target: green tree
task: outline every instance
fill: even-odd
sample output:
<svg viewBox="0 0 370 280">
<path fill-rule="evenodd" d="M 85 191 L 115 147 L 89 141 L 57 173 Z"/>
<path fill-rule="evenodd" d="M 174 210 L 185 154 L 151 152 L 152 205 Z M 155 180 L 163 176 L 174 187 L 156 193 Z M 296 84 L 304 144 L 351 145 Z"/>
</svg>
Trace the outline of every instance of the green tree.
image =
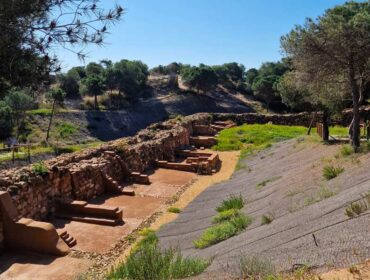
<svg viewBox="0 0 370 280">
<path fill-rule="evenodd" d="M 6 138 L 11 136 L 13 126 L 12 119 L 12 111 L 10 107 L 4 101 L 0 101 L 0 139 L 6 139 Z"/>
<path fill-rule="evenodd" d="M 79 75 L 76 76 L 76 75 L 69 71 L 66 75 L 63 75 L 59 76 L 60 84 L 60 88 L 65 92 L 67 97 L 70 98 L 74 98 L 79 97 L 79 86 L 80 88 L 79 81 Z"/>
<path fill-rule="evenodd" d="M 125 95 L 132 103 L 137 101 L 142 91 L 146 88 L 146 84 L 149 72 L 148 71 L 148 66 L 140 61 L 121 60 L 114 65 L 114 69 L 118 72 L 118 86 L 119 92 L 123 92 Z"/>
<path fill-rule="evenodd" d="M 53 117 L 55 112 L 56 106 L 60 106 L 63 104 L 66 93 L 60 88 L 53 88 L 47 92 L 45 96 L 47 101 L 51 103 L 52 105 L 51 113 L 50 115 L 48 127 L 46 137 L 46 141 L 48 144 Z"/>
<path fill-rule="evenodd" d="M 291 60 L 293 67 L 310 90 L 322 96 L 324 95 L 326 100 L 330 100 L 330 95 L 335 95 L 338 91 L 345 98 L 347 92 L 351 93 L 353 109 L 353 119 L 350 128 L 350 136 L 353 148 L 356 152 L 360 144 L 360 123 L 359 107 L 363 100 L 365 87 L 369 83 L 370 67 L 370 2 L 348 2 L 343 5 L 337 6 L 328 10 L 321 16 L 317 20 L 307 19 L 305 25 L 295 27 L 288 35 L 281 37 L 281 45 L 287 57 Z"/>
<path fill-rule="evenodd" d="M 98 75 L 89 75 L 84 79 L 84 83 L 86 87 L 87 93 L 94 96 L 94 110 L 97 110 L 98 108 L 98 103 L 97 96 L 102 94 L 104 91 L 105 86 L 103 77 L 102 77 Z"/>
<path fill-rule="evenodd" d="M 199 67 L 193 66 L 195 67 L 189 67 L 183 68 L 181 72 L 181 76 L 185 84 L 191 88 L 195 88 L 198 93 L 202 90 L 204 94 L 205 93 L 216 87 L 218 82 L 217 76 L 215 72 L 211 67 L 207 66 L 201 64 Z"/>
<path fill-rule="evenodd" d="M 85 46 L 91 44 L 99 45 L 103 43 L 110 26 L 119 20 L 124 11 L 122 7 L 117 5 L 111 9 L 104 9 L 100 0 L 70 0 L 56 1 L 52 0 L 38 1 L 5 0 L 0 2 L 0 28 L 1 32 L 0 49 L 0 90 L 7 90 L 15 86 L 36 88 L 48 79 L 50 71 L 57 71 L 59 67 L 57 60 L 52 54 L 54 47 L 60 46 L 68 50 L 72 50 L 79 46 Z M 81 58 L 85 57 L 84 53 L 80 51 L 75 52 Z"/>
<path fill-rule="evenodd" d="M 254 81 L 259 74 L 258 70 L 254 68 L 250 68 L 252 69 L 247 70 L 245 74 L 245 79 L 247 83 L 251 88 L 252 86 Z"/>
<path fill-rule="evenodd" d="M 88 64 L 85 69 L 86 69 L 86 76 L 93 76 L 91 75 L 103 76 L 104 70 L 103 66 L 100 64 L 93 62 L 92 62 Z"/>
<path fill-rule="evenodd" d="M 74 78 L 75 80 L 80 81 L 84 78 L 86 77 L 86 71 L 85 67 L 81 66 L 75 66 L 77 67 L 72 67 L 67 73 L 66 75 Z"/>
<path fill-rule="evenodd" d="M 290 108 L 294 110 L 301 111 L 311 111 L 314 107 L 318 108 L 319 104 L 314 98 L 306 87 L 305 89 L 303 85 L 298 83 L 299 79 L 296 77 L 296 73 L 293 71 L 289 71 L 282 76 L 277 84 L 277 90 L 281 98 L 283 103 Z"/>
<path fill-rule="evenodd" d="M 23 126 L 25 117 L 26 115 L 26 111 L 32 108 L 33 106 L 33 98 L 24 90 L 13 89 L 9 91 L 4 100 L 7 105 L 11 108 L 12 112 L 12 118 L 14 123 L 16 127 L 17 134 L 16 135 L 18 139 L 18 135 L 19 137 L 21 127 Z"/>
<path fill-rule="evenodd" d="M 259 75 L 254 81 L 252 87 L 255 97 L 266 104 L 267 112 L 270 108 L 270 104 L 273 102 L 280 102 L 280 97 L 276 90 L 276 85 L 279 80 L 279 77 L 275 75 L 263 76 Z"/>
</svg>

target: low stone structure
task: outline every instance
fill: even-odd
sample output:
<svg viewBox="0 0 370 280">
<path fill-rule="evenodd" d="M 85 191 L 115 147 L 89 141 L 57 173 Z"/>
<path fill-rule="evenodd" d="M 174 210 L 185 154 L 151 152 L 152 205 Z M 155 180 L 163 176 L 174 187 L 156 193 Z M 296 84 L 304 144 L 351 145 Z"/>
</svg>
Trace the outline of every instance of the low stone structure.
<svg viewBox="0 0 370 280">
<path fill-rule="evenodd" d="M 148 179 L 140 175 L 143 171 L 154 167 L 156 160 L 174 162 L 177 148 L 189 147 L 191 138 L 194 134 L 213 135 L 219 130 L 216 126 L 211 126 L 212 122 L 219 122 L 217 127 L 225 121 L 231 120 L 237 124 L 248 123 L 264 123 L 271 122 L 275 124 L 296 125 L 309 125 L 311 114 L 285 115 L 229 114 L 197 114 L 185 117 L 181 120 L 171 120 L 161 123 L 154 124 L 139 132 L 136 136 L 124 138 L 106 143 L 97 148 L 91 148 L 83 151 L 70 154 L 66 154 L 44 162 L 48 171 L 46 175 L 39 174 L 30 166 L 18 169 L 0 171 L 0 191 L 8 191 L 20 216 L 37 220 L 44 220 L 53 216 L 58 202 L 65 199 L 80 200 L 88 200 L 96 197 L 107 191 L 107 178 L 111 178 L 112 181 L 121 182 L 126 179 L 133 179 L 148 183 Z M 2 223 L 0 220 L 0 248 L 3 240 Z"/>
</svg>

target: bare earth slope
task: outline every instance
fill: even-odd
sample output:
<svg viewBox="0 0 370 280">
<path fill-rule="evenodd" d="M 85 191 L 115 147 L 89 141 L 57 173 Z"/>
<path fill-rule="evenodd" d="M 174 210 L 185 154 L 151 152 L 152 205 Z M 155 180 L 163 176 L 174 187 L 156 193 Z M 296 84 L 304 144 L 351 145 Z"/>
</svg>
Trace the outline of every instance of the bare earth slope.
<svg viewBox="0 0 370 280">
<path fill-rule="evenodd" d="M 318 268 L 347 267 L 352 264 L 362 262 L 370 257 L 370 211 L 350 220 L 345 214 L 345 208 L 351 202 L 359 199 L 363 193 L 370 191 L 370 155 L 362 155 L 357 159 L 333 157 L 339 152 L 339 146 L 325 146 L 319 143 L 292 140 L 277 144 L 253 157 L 243 160 L 247 167 L 235 173 L 232 179 L 208 189 L 197 197 L 180 215 L 175 221 L 163 227 L 158 234 L 163 246 L 179 246 L 185 255 L 196 255 L 208 258 L 215 257 L 213 263 L 200 278 L 211 278 L 225 279 L 225 272 L 229 274 L 238 273 L 238 266 L 241 255 L 255 255 L 269 259 L 281 270 L 289 270 L 296 264 L 306 264 Z M 202 250 L 194 248 L 193 243 L 207 227 L 211 226 L 212 217 L 216 214 L 215 208 L 231 194 L 240 194 L 248 201 L 242 211 L 253 218 L 253 223 L 242 233 L 225 241 Z M 345 172 L 338 177 L 326 182 L 322 176 L 322 167 L 330 162 L 345 167 Z M 271 213 L 275 218 L 270 225 L 261 225 L 261 215 Z M 323 189 L 330 190 L 334 194 L 324 200 Z M 256 185 L 266 180 L 271 180 L 263 188 Z M 316 246 L 312 234 L 316 236 L 318 246 Z"/>
</svg>

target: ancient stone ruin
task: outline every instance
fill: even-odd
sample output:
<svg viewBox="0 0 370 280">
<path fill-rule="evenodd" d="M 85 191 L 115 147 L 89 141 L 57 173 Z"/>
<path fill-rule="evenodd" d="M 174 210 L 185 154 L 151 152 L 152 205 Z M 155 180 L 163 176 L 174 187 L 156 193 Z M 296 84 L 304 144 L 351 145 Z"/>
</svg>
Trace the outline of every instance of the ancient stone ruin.
<svg viewBox="0 0 370 280">
<path fill-rule="evenodd" d="M 88 149 L 76 153 L 63 155 L 44 163 L 48 172 L 40 174 L 32 166 L 0 172 L 1 209 L 0 232 L 0 247 L 22 248 L 55 254 L 65 254 L 69 248 L 77 245 L 79 240 L 75 238 L 74 233 L 64 229 L 63 225 L 56 230 L 54 219 L 102 225 L 115 226 L 126 223 L 122 216 L 122 210 L 116 204 L 94 203 L 86 202 L 105 196 L 136 196 L 132 184 L 147 185 L 152 184 L 148 171 L 158 168 L 172 169 L 202 174 L 211 174 L 217 171 L 221 164 L 217 153 L 203 150 L 216 144 L 216 136 L 219 131 L 242 123 L 267 123 L 307 125 L 310 120 L 310 114 L 292 115 L 269 115 L 265 116 L 254 114 L 197 114 L 177 120 L 171 120 L 161 123 L 154 124 L 143 130 L 133 137 L 129 137 L 106 143 L 97 148 Z M 15 230 L 19 234 L 12 234 Z"/>
<path fill-rule="evenodd" d="M 1 246 L 29 249 L 35 251 L 56 254 L 65 254 L 69 247 L 75 246 L 78 242 L 71 233 L 65 231 L 57 233 L 52 223 L 46 222 L 55 218 L 59 218 L 71 221 L 114 226 L 123 222 L 122 217 L 122 210 L 118 207 L 93 204 L 85 202 L 105 194 L 135 196 L 135 191 L 125 185 L 129 183 L 150 184 L 149 176 L 143 172 L 159 167 L 205 174 L 211 174 L 219 168 L 220 163 L 217 153 L 211 152 L 197 151 L 195 147 L 191 145 L 190 139 L 193 135 L 204 134 L 203 128 L 208 126 L 211 132 L 208 136 L 213 138 L 216 130 L 212 123 L 212 117 L 206 114 L 187 117 L 181 121 L 171 120 L 163 123 L 155 124 L 140 132 L 134 137 L 129 137 L 106 143 L 98 148 L 90 149 L 72 154 L 63 155 L 44 163 L 48 171 L 47 174 L 40 174 L 31 166 L 16 170 L 8 170 L 0 172 L 1 208 Z M 224 123 L 218 123 L 218 129 L 222 129 Z"/>
</svg>

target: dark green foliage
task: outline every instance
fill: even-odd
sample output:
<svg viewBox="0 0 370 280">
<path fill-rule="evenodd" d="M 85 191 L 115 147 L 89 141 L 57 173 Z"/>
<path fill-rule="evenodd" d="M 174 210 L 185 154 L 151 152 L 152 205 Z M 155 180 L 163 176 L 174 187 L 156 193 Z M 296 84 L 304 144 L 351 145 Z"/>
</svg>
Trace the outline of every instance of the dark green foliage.
<svg viewBox="0 0 370 280">
<path fill-rule="evenodd" d="M 125 95 L 131 103 L 137 102 L 140 96 L 140 94 L 146 87 L 147 78 L 149 73 L 147 65 L 140 61 L 136 61 L 122 60 L 116 63 L 114 67 L 117 71 L 119 77 L 117 86 L 119 91 L 125 94 Z"/>
<path fill-rule="evenodd" d="M 0 42 L 0 90 L 5 91 L 14 86 L 38 88 L 45 82 L 49 82 L 49 72 L 60 70 L 56 59 L 50 53 L 56 46 L 61 45 L 67 49 L 71 46 L 94 44 L 101 45 L 111 23 L 117 22 L 123 13 L 123 8 L 117 5 L 113 9 L 105 10 L 102 6 L 101 1 L 89 0 L 65 0 L 61 1 L 0 1 L 0 28 L 2 35 Z M 79 58 L 84 58 L 84 54 L 78 51 Z"/>
<path fill-rule="evenodd" d="M 203 65 L 198 66 L 200 67 L 192 66 L 194 67 L 183 68 L 181 72 L 181 76 L 186 85 L 198 91 L 198 94 L 201 90 L 204 94 L 205 93 L 216 87 L 216 86 L 218 82 L 217 76 L 215 72 L 211 67 Z"/>
<path fill-rule="evenodd" d="M 290 61 L 295 74 L 297 84 L 302 85 L 309 90 L 314 105 L 319 105 L 327 110 L 338 112 L 347 105 L 348 100 L 352 101 L 353 109 L 353 118 L 350 130 L 353 149 L 357 152 L 360 146 L 360 124 L 359 107 L 362 102 L 369 79 L 370 63 L 370 1 L 349 1 L 342 5 L 338 5 L 331 9 L 326 10 L 324 14 L 316 19 L 308 18 L 304 25 L 298 25 L 288 34 L 281 38 L 281 46 Z"/>
<path fill-rule="evenodd" d="M 5 103 L 6 102 L 0 101 L 0 139 L 5 139 L 11 136 L 13 126 L 12 117 L 12 112 L 11 108 Z"/>
<path fill-rule="evenodd" d="M 86 87 L 87 93 L 93 96 L 94 96 L 94 109 L 96 110 L 98 109 L 97 96 L 102 94 L 104 90 L 105 85 L 104 84 L 104 80 L 102 76 L 99 76 L 95 74 L 88 76 L 83 81 Z"/>
<path fill-rule="evenodd" d="M 70 98 L 74 98 L 79 97 L 79 79 L 80 79 L 78 75 L 74 75 L 69 74 L 65 75 L 61 75 L 59 78 L 60 82 L 60 88 L 66 93 L 66 97 Z M 78 76 L 78 78 L 75 77 Z"/>
<path fill-rule="evenodd" d="M 25 115 L 27 110 L 31 109 L 33 106 L 33 99 L 26 90 L 22 90 L 12 89 L 7 94 L 4 100 L 7 105 L 11 108 L 13 124 L 14 124 L 17 130 L 17 136 L 19 135 L 24 124 Z"/>
</svg>

